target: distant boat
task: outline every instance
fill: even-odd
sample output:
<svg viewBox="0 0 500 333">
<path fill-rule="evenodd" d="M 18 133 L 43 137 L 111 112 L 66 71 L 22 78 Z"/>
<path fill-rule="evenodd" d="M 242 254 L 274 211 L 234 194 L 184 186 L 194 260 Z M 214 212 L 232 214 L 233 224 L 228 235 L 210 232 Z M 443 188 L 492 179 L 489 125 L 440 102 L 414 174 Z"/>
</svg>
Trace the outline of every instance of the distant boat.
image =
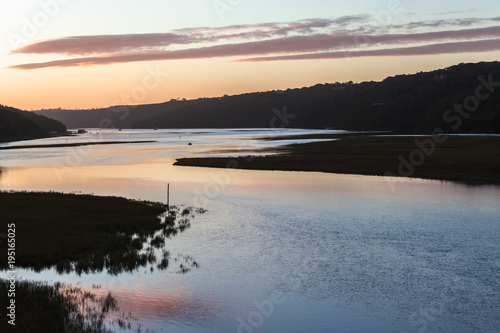
<svg viewBox="0 0 500 333">
<path fill-rule="evenodd" d="M 122 131 L 121 127 L 119 130 L 120 131 Z"/>
<path fill-rule="evenodd" d="M 155 130 L 155 131 L 159 129 L 155 127 L 152 129 Z"/>
</svg>

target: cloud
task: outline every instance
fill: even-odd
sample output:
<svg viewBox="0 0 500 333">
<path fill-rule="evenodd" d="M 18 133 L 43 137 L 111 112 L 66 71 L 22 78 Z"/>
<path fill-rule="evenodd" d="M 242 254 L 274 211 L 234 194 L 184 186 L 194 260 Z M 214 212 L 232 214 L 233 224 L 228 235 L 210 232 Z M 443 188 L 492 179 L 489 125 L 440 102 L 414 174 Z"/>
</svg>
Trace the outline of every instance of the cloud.
<svg viewBox="0 0 500 333">
<path fill-rule="evenodd" d="M 29 53 L 34 54 L 44 54 L 55 53 L 81 57 L 34 63 L 19 64 L 9 67 L 15 69 L 34 69 L 52 67 L 63 67 L 86 66 L 145 61 L 215 58 L 229 58 L 233 61 L 256 61 L 322 59 L 332 59 L 344 57 L 348 54 L 352 57 L 454 53 L 471 52 L 486 52 L 494 49 L 494 43 L 500 35 L 500 26 L 493 26 L 472 28 L 471 25 L 492 21 L 496 19 L 456 19 L 419 22 L 410 22 L 403 26 L 377 26 L 369 15 L 359 15 L 325 19 L 320 18 L 284 23 L 268 23 L 252 25 L 236 25 L 221 27 L 208 27 L 181 29 L 166 33 L 110 35 L 65 37 L 37 42 L 12 51 L 11 54 Z M 470 28 L 442 30 L 437 28 L 449 25 Z M 449 46 L 448 52 L 443 48 Z"/>
<path fill-rule="evenodd" d="M 451 27 L 466 27 L 471 26 L 475 24 L 481 24 L 490 22 L 495 20 L 494 18 L 490 19 L 476 18 L 465 18 L 463 19 L 446 19 L 426 21 L 409 22 L 404 24 L 391 26 L 394 29 L 404 29 L 408 30 L 427 29 L 433 29 Z"/>
<path fill-rule="evenodd" d="M 420 46 L 411 47 L 395 48 L 360 51 L 328 52 L 307 54 L 291 55 L 268 57 L 260 57 L 236 60 L 240 62 L 252 62 L 293 60 L 334 59 L 346 58 L 369 57 L 402 56 L 418 56 L 427 55 L 450 54 L 474 52 L 488 52 L 500 50 L 500 39 L 490 39 L 478 41 L 444 43 Z"/>
<path fill-rule="evenodd" d="M 82 54 L 105 53 L 132 50 L 144 48 L 188 43 L 192 42 L 185 36 L 169 33 L 156 33 L 152 34 L 137 34 L 115 35 L 85 36 L 66 37 L 34 43 L 9 52 L 12 54 L 46 54 L 51 53 L 70 54 Z"/>
<path fill-rule="evenodd" d="M 203 34 L 208 35 L 225 36 L 227 32 L 242 31 L 250 31 L 249 37 L 252 32 L 257 32 L 264 31 L 276 36 L 284 36 L 293 33 L 306 33 L 314 31 L 318 29 L 327 28 L 337 29 L 340 27 L 350 26 L 354 24 L 360 24 L 365 23 L 370 19 L 370 15 L 351 15 L 334 18 L 316 18 L 290 22 L 280 22 L 246 25 L 234 25 L 222 27 L 208 28 L 188 28 L 175 30 L 175 32 L 183 34 L 185 33 L 198 35 Z"/>
<path fill-rule="evenodd" d="M 59 38 L 37 42 L 11 51 L 10 54 L 46 54 L 55 53 L 71 55 L 84 55 L 134 51 L 149 49 L 156 49 L 176 45 L 183 45 L 220 42 L 230 40 L 266 39 L 294 35 L 311 33 L 319 29 L 362 22 L 369 18 L 365 14 L 356 16 L 348 16 L 332 19 L 322 19 L 318 18 L 286 23 L 270 23 L 251 25 L 236 25 L 214 28 L 197 28 L 179 29 L 171 33 L 130 34 L 118 35 L 78 36 Z"/>
</svg>

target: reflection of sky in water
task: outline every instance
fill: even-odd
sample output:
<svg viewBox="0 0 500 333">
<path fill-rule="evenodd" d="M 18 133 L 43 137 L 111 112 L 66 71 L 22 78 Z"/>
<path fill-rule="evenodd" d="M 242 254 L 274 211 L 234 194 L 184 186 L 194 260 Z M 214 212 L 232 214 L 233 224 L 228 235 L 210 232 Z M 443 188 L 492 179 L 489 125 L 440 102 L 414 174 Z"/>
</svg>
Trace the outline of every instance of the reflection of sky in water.
<svg viewBox="0 0 500 333">
<path fill-rule="evenodd" d="M 202 206 L 210 211 L 194 218 L 190 229 L 166 242 L 174 257 L 177 253 L 193 256 L 201 267 L 186 274 L 176 274 L 174 270 L 150 272 L 146 270 L 114 277 L 103 274 L 58 276 L 50 270 L 41 274 L 23 271 L 18 276 L 27 278 L 101 284 L 116 295 L 123 310 L 133 312 L 145 326 L 160 332 L 236 332 L 239 324 L 257 311 L 256 305 L 268 301 L 273 293 L 282 293 L 286 298 L 282 304 L 275 304 L 272 314 L 266 317 L 254 332 L 290 331 L 343 332 L 416 332 L 424 326 L 411 324 L 410 317 L 426 321 L 426 332 L 497 332 L 500 324 L 500 205 L 500 188 L 495 186 L 473 187 L 450 182 L 297 172 L 271 172 L 181 167 L 171 166 L 177 155 L 204 154 L 198 147 L 164 143 L 109 146 L 95 146 L 78 166 L 60 170 L 51 166 L 56 162 L 64 165 L 66 156 L 57 149 L 7 151 L 7 159 L 2 158 L 0 164 L 18 166 L 1 170 L 0 189 L 78 191 L 159 201 L 165 201 L 165 184 L 171 183 L 171 203 Z M 237 137 L 249 133 L 233 131 L 226 139 L 222 133 L 204 133 L 207 150 L 223 150 L 239 144 Z M 432 315 L 432 320 L 418 315 L 422 309 Z M 115 135 L 128 135 L 125 130 Z"/>
<path fill-rule="evenodd" d="M 244 155 L 255 154 L 263 154 L 252 151 L 259 148 L 296 143 L 313 142 L 319 140 L 282 140 L 272 141 L 256 140 L 257 137 L 264 139 L 269 137 L 294 135 L 328 133 L 338 133 L 343 131 L 275 129 L 235 130 L 222 130 L 218 129 L 208 130 L 195 130 L 125 130 L 121 131 L 113 130 L 89 130 L 89 133 L 76 136 L 51 138 L 36 140 L 12 142 L 0 144 L 0 146 L 30 146 L 58 144 L 95 143 L 106 141 L 156 141 L 149 143 L 139 143 L 132 145 L 98 145 L 71 147 L 59 147 L 38 149 L 0 150 L 0 166 L 29 166 L 51 165 L 56 161 L 70 166 L 93 165 L 110 165 L 128 163 L 137 158 L 201 156 L 232 156 L 239 155 L 239 151 L 244 151 Z"/>
</svg>

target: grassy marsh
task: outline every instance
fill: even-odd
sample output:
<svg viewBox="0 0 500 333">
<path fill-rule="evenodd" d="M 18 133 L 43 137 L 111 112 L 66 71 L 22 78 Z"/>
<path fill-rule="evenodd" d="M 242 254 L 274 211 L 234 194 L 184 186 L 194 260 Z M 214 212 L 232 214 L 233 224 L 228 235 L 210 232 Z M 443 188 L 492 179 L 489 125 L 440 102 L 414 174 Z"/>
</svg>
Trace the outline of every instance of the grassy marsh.
<svg viewBox="0 0 500 333">
<path fill-rule="evenodd" d="M 414 141 L 433 140 L 430 136 L 409 137 L 405 136 L 362 136 L 345 137 L 340 140 L 288 145 L 278 149 L 274 148 L 268 150 L 279 154 L 274 155 L 253 157 L 191 158 L 179 158 L 174 165 L 222 168 L 226 167 L 257 170 L 309 171 L 333 173 L 384 176 L 388 172 L 395 176 L 400 174 L 399 169 L 401 164 L 400 155 L 408 161 L 411 153 L 422 149 Z M 435 151 L 424 159 L 422 164 L 414 167 L 414 171 L 408 176 L 420 178 L 478 183 L 500 184 L 500 136 L 447 136 L 445 142 L 435 144 Z"/>
<path fill-rule="evenodd" d="M 157 141 L 147 141 L 110 141 L 94 142 L 72 143 L 53 144 L 39 145 L 28 145 L 10 146 L 0 147 L 0 150 L 13 150 L 17 149 L 50 148 L 55 148 L 74 147 L 94 145 L 106 145 L 123 144 L 146 143 L 152 143 Z"/>
<path fill-rule="evenodd" d="M 75 271 L 80 274 L 84 273 L 105 271 L 112 274 L 117 274 L 124 271 L 131 272 L 143 267 L 156 264 L 158 269 L 167 268 L 168 257 L 157 258 L 155 249 L 162 248 L 165 244 L 165 239 L 173 236 L 189 227 L 191 222 L 185 217 L 192 217 L 201 210 L 190 210 L 190 214 L 178 220 L 177 215 L 181 216 L 178 208 L 172 205 L 168 216 L 165 216 L 167 206 L 161 203 L 133 200 L 117 197 L 105 197 L 75 194 L 26 192 L 0 192 L 0 230 L 7 232 L 8 224 L 15 223 L 16 267 L 30 268 L 36 271 L 54 267 L 60 272 Z M 7 269 L 7 256 L 0 256 L 0 268 Z M 0 251 L 7 254 L 7 242 L 0 239 Z"/>
</svg>

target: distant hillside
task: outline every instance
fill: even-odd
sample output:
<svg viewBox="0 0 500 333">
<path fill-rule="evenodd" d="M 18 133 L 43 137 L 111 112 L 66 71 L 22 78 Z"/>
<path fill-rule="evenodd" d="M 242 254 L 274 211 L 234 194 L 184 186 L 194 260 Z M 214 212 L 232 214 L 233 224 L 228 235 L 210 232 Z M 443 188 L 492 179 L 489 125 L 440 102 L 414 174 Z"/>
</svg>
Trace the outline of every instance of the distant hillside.
<svg viewBox="0 0 500 333">
<path fill-rule="evenodd" d="M 0 142 L 12 141 L 48 137 L 51 132 L 64 133 L 66 132 L 66 127 L 60 122 L 31 112 L 23 111 L 13 108 L 0 105 Z"/>
<path fill-rule="evenodd" d="M 500 82 L 500 62 L 483 63 L 473 64 L 462 64 L 439 70 L 408 75 L 401 75 L 387 78 L 381 82 L 318 84 L 313 87 L 237 95 L 218 98 L 207 98 L 185 101 L 173 100 L 165 103 L 132 107 L 121 107 L 93 110 L 44 110 L 37 113 L 59 120 L 71 128 L 84 127 L 107 127 L 109 123 L 118 128 L 239 128 L 262 127 L 321 128 L 329 127 L 339 129 L 362 130 L 390 130 L 408 133 L 429 133 L 436 128 L 441 128 L 449 132 L 474 133 L 500 133 L 500 87 L 495 87 L 495 92 L 485 100 L 480 102 L 478 109 L 466 118 L 462 117 L 463 123 L 455 128 L 456 121 L 444 122 L 443 114 L 455 104 L 461 104 L 469 96 L 474 96 L 476 89 L 480 84 L 479 75 L 488 80 L 490 74 L 493 81 Z M 273 109 L 279 110 L 282 115 L 285 105 L 288 118 L 280 117 Z M 481 93 L 485 94 L 489 91 L 483 89 Z M 449 113 L 448 117 L 457 116 Z"/>
</svg>

